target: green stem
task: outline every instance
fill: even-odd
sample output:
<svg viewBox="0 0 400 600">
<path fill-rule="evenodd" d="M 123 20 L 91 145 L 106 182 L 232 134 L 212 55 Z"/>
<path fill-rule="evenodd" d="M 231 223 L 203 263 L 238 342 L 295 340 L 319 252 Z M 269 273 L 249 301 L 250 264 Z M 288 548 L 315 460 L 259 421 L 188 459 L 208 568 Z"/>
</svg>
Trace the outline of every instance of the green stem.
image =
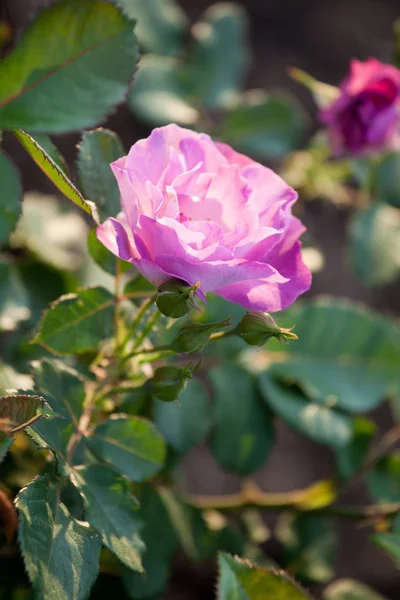
<svg viewBox="0 0 400 600">
<path fill-rule="evenodd" d="M 133 346 L 133 350 L 139 348 L 142 343 L 146 338 L 152 330 L 154 326 L 161 316 L 161 314 L 158 308 L 150 318 L 140 334 L 136 339 Z"/>
<path fill-rule="evenodd" d="M 114 318 L 115 336 L 115 340 L 116 350 L 118 351 L 120 347 L 121 341 L 120 337 L 121 327 L 120 316 L 121 318 L 120 305 L 121 300 L 120 293 L 121 271 L 121 267 L 120 262 L 118 258 L 116 258 L 116 264 L 115 285 L 114 283 L 115 291 L 115 301 Z"/>
<path fill-rule="evenodd" d="M 211 334 L 209 341 L 212 342 L 227 338 L 238 334 L 238 327 L 233 328 L 235 329 L 222 331 Z"/>
<path fill-rule="evenodd" d="M 121 349 L 123 350 L 133 336 L 136 329 L 149 307 L 155 302 L 157 295 L 158 294 L 154 294 L 145 300 L 139 308 L 137 313 L 128 330 L 126 335 L 121 344 Z"/>
</svg>

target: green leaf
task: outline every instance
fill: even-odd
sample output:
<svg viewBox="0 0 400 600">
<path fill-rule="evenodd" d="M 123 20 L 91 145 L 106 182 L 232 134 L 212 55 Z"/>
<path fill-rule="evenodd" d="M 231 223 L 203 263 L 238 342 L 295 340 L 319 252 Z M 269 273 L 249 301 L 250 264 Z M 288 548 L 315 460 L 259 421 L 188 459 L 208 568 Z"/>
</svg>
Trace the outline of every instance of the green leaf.
<svg viewBox="0 0 400 600">
<path fill-rule="evenodd" d="M 371 443 L 375 435 L 376 429 L 376 424 L 365 418 L 360 417 L 353 420 L 353 435 L 348 445 L 338 450 L 336 454 L 337 465 L 340 476 L 345 480 L 349 479 L 360 470 L 366 458 L 370 448 Z"/>
<path fill-rule="evenodd" d="M 146 599 L 156 596 L 162 591 L 166 584 L 169 576 L 170 562 L 177 548 L 177 538 L 170 521 L 168 513 L 158 491 L 150 486 L 141 486 L 139 498 L 140 504 L 139 515 L 144 524 L 141 535 L 146 547 L 143 559 L 144 574 L 139 573 L 123 568 L 122 577 L 124 587 L 129 597 L 135 600 Z"/>
<path fill-rule="evenodd" d="M 63 273 L 46 264 L 36 260 L 30 259 L 18 265 L 18 277 L 22 282 L 27 298 L 27 304 L 30 310 L 29 326 L 35 326 L 40 319 L 42 313 L 48 306 L 52 302 L 67 291 L 67 279 Z"/>
<path fill-rule="evenodd" d="M 10 433 L 14 433 L 23 429 L 39 419 L 43 414 L 44 399 L 39 396 L 21 393 L 10 395 L 0 396 L 0 421 L 5 421 L 10 427 Z"/>
<path fill-rule="evenodd" d="M 103 341 L 111 336 L 113 330 L 114 304 L 114 296 L 104 288 L 94 287 L 85 290 L 81 290 L 75 294 L 69 294 L 61 297 L 45 312 L 39 324 L 37 334 L 33 340 L 34 343 L 38 343 L 51 352 L 58 354 L 82 353 L 94 349 Z"/>
<path fill-rule="evenodd" d="M 18 171 L 15 166 L 11 161 L 4 153 L 0 152 L 0 179 L 1 183 L 0 194 L 0 246 L 5 244 L 11 231 L 15 226 L 21 213 L 22 188 Z"/>
<path fill-rule="evenodd" d="M 35 368 L 35 386 L 44 397 L 55 414 L 54 418 L 41 419 L 32 426 L 33 436 L 36 441 L 45 445 L 65 458 L 67 450 L 67 446 L 72 434 L 77 431 L 79 420 L 82 414 L 85 397 L 85 391 L 82 378 L 75 370 L 58 360 L 43 359 Z"/>
<path fill-rule="evenodd" d="M 139 69 L 135 79 L 135 83 L 128 96 L 128 103 L 131 108 L 140 119 L 153 125 L 165 125 L 172 122 L 185 126 L 194 125 L 200 117 L 198 110 L 190 102 L 185 76 L 185 66 L 179 60 L 163 56 L 146 55 L 141 59 Z"/>
<path fill-rule="evenodd" d="M 248 475 L 263 466 L 274 442 L 274 431 L 269 417 L 257 392 L 255 381 L 249 374 L 235 366 L 226 366 L 212 369 L 210 375 L 213 388 L 215 393 L 214 406 L 214 428 L 212 433 L 211 444 L 212 451 L 216 459 L 223 468 L 243 476 Z"/>
<path fill-rule="evenodd" d="M 400 502 L 400 450 L 383 458 L 375 464 L 373 468 L 369 470 L 365 477 L 368 489 L 374 500 L 380 503 L 391 503 Z"/>
<path fill-rule="evenodd" d="M 101 535 L 103 543 L 128 567 L 136 571 L 143 572 L 141 560 L 141 555 L 144 551 L 145 546 L 138 534 L 143 524 L 137 513 L 138 502 L 131 494 L 128 481 L 106 465 L 94 464 L 86 467 L 83 466 L 71 469 L 71 478 L 83 497 L 85 504 L 85 516 L 87 520 Z"/>
<path fill-rule="evenodd" d="M 56 197 L 34 193 L 28 193 L 24 197 L 22 216 L 11 239 L 11 245 L 15 248 L 27 249 L 43 262 L 61 270 L 75 271 L 81 266 L 84 257 L 87 226 L 81 214 L 67 210 L 60 204 Z"/>
<path fill-rule="evenodd" d="M 271 571 L 258 568 L 247 561 L 224 553 L 220 553 L 219 558 L 219 579 L 217 600 L 264 600 L 268 598 L 275 600 L 309 600 L 310 598 L 290 577 L 281 571 L 279 572 Z"/>
<path fill-rule="evenodd" d="M 96 211 L 96 207 L 90 202 L 86 201 L 82 195 L 59 166 L 42 146 L 32 137 L 27 133 L 21 130 L 16 130 L 14 133 L 25 149 L 38 166 L 60 191 L 69 199 L 98 221 L 98 217 Z"/>
<path fill-rule="evenodd" d="M 170 446 L 179 452 L 184 453 L 188 452 L 191 448 L 199 444 L 203 441 L 207 434 L 211 424 L 210 403 L 210 399 L 204 384 L 196 378 L 188 381 L 186 388 L 179 395 L 178 401 L 172 402 L 155 401 L 153 405 L 153 418 L 156 426 Z"/>
<path fill-rule="evenodd" d="M 333 583 L 326 588 L 324 592 L 323 600 L 387 600 L 370 588 L 362 583 L 351 579 L 342 579 Z"/>
<path fill-rule="evenodd" d="M 116 416 L 98 425 L 91 436 L 86 439 L 90 448 L 99 458 L 112 465 L 121 473 L 133 481 L 141 482 L 155 475 L 162 467 L 164 463 L 166 450 L 164 442 L 152 423 L 144 419 L 136 417 L 130 417 Z"/>
<path fill-rule="evenodd" d="M 389 555 L 399 569 L 400 569 L 400 533 L 376 533 L 371 536 L 372 541 L 382 550 Z"/>
<path fill-rule="evenodd" d="M 85 600 L 98 574 L 101 539 L 92 528 L 73 519 L 65 507 L 58 499 L 56 490 L 50 486 L 48 478 L 43 476 L 33 481 L 17 495 L 16 504 L 20 514 L 19 541 L 27 572 L 36 591 L 38 600 Z"/>
<path fill-rule="evenodd" d="M 287 424 L 315 441 L 328 446 L 335 450 L 347 445 L 352 437 L 352 422 L 349 417 L 329 407 L 311 401 L 298 390 L 284 386 L 276 380 L 268 373 L 263 373 L 260 378 L 260 386 L 265 400 L 275 413 L 281 417 Z"/>
<path fill-rule="evenodd" d="M 400 152 L 388 154 L 382 158 L 376 166 L 374 175 L 375 179 L 375 190 L 378 197 L 394 207 L 400 208 Z"/>
<path fill-rule="evenodd" d="M 400 270 L 400 210 L 385 204 L 376 203 L 355 213 L 349 225 L 350 241 L 350 258 L 352 266 L 355 272 L 366 285 L 373 286 L 383 284 L 391 281 L 398 277 Z"/>
<path fill-rule="evenodd" d="M 188 65 L 188 70 L 191 77 L 192 93 L 200 99 L 202 104 L 209 108 L 225 107 L 235 100 L 243 82 L 245 69 L 248 61 L 247 38 L 247 15 L 238 3 L 222 2 L 213 5 L 205 11 L 200 21 L 193 26 L 192 31 L 194 42 Z"/>
<path fill-rule="evenodd" d="M 0 434 L 0 464 L 2 463 L 6 456 L 10 447 L 12 444 L 14 440 L 13 438 Z"/>
<path fill-rule="evenodd" d="M 120 5 L 124 8 L 126 14 L 132 18 L 137 20 L 137 24 L 135 30 L 139 43 L 146 51 L 162 55 L 174 55 L 180 52 L 184 34 L 188 24 L 188 20 L 183 10 L 175 0 L 144 0 L 119 0 Z"/>
<path fill-rule="evenodd" d="M 299 105 L 291 97 L 277 94 L 272 95 L 260 90 L 252 90 L 242 95 L 237 105 L 226 116 L 222 124 L 221 135 L 223 140 L 244 153 L 258 157 L 278 159 L 283 157 L 298 145 L 304 133 L 306 123 L 304 114 Z"/>
<path fill-rule="evenodd" d="M 285 551 L 284 562 L 283 566 L 294 576 L 307 581 L 323 583 L 332 579 L 334 572 L 332 567 L 337 551 L 337 539 L 333 523 L 322 517 L 310 514 L 302 515 L 285 514 L 280 517 L 275 534 L 276 538 L 283 544 Z"/>
<path fill-rule="evenodd" d="M 110 167 L 111 163 L 124 156 L 125 152 L 122 143 L 117 135 L 111 130 L 101 128 L 91 131 L 85 132 L 78 147 L 77 167 L 80 181 L 84 194 L 94 202 L 97 207 L 101 222 L 110 216 L 114 217 L 121 211 L 120 200 L 120 194 L 117 182 Z"/>
<path fill-rule="evenodd" d="M 45 153 L 56 165 L 64 174 L 68 175 L 68 166 L 64 158 L 49 136 L 45 134 L 40 134 L 36 133 L 32 136 L 30 131 L 17 130 L 13 132 L 16 134 L 20 134 L 24 140 L 26 135 L 33 137 L 35 141 Z"/>
<path fill-rule="evenodd" d="M 17 269 L 12 264 L 1 262 L 0 258 L 0 331 L 11 331 L 16 329 L 20 322 L 28 320 L 31 316 L 27 293 Z"/>
<path fill-rule="evenodd" d="M 340 408 L 353 413 L 366 412 L 376 407 L 388 392 L 393 382 L 397 383 L 397 375 L 400 358 L 400 349 L 398 328 L 393 320 L 386 318 L 355 303 L 329 298 L 322 298 L 303 304 L 299 303 L 279 316 L 279 325 L 285 327 L 295 326 L 294 330 L 299 339 L 294 343 L 283 346 L 272 339 L 267 346 L 267 351 L 247 349 L 242 358 L 248 369 L 257 372 L 270 368 L 274 377 L 299 385 L 308 397 L 318 404 L 332 408 Z M 276 362 L 274 358 L 274 352 L 278 352 Z"/>
<path fill-rule="evenodd" d="M 22 389 L 27 390 L 33 387 L 33 381 L 30 375 L 25 374 L 17 372 L 14 368 L 0 360 L 0 390 L 11 390 Z"/>
<path fill-rule="evenodd" d="M 11 129 L 23 128 L 33 131 L 64 132 L 92 126 L 103 120 L 115 104 L 122 101 L 127 91 L 137 61 L 137 51 L 132 22 L 121 13 L 117 6 L 103 0 L 60 0 L 47 8 L 43 9 L 22 36 L 17 45 L 0 63 L 0 78 L 2 85 L 0 92 L 0 127 Z"/>
</svg>

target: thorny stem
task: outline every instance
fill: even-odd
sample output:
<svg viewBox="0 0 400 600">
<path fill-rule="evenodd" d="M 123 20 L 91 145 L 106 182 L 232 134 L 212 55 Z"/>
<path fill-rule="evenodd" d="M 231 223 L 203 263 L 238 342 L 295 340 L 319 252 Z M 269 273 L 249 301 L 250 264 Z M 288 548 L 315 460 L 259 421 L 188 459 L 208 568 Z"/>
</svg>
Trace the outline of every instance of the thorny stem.
<svg viewBox="0 0 400 600">
<path fill-rule="evenodd" d="M 268 510 L 284 510 L 290 509 L 299 512 L 311 512 L 353 520 L 363 520 L 371 518 L 390 517 L 400 512 L 400 503 L 359 506 L 330 506 L 312 508 L 304 502 L 309 492 L 309 488 L 280 493 L 271 493 L 263 492 L 252 480 L 244 483 L 240 492 L 228 495 L 209 496 L 185 495 L 184 499 L 186 503 L 200 509 L 212 509 L 222 511 L 229 511 L 251 507 Z"/>
<path fill-rule="evenodd" d="M 146 338 L 152 330 L 154 326 L 158 320 L 161 316 L 161 314 L 158 308 L 150 318 L 140 334 L 135 341 L 133 347 L 133 349 L 137 349 L 142 343 Z"/>
<path fill-rule="evenodd" d="M 139 308 L 134 319 L 131 324 L 123 340 L 121 345 L 121 349 L 124 349 L 127 344 L 134 334 L 135 330 L 145 314 L 148 309 L 156 300 L 157 294 L 153 294 L 153 295 L 146 299 Z"/>
<path fill-rule="evenodd" d="M 118 258 L 116 258 L 116 273 L 114 282 L 115 290 L 115 305 L 114 316 L 115 338 L 117 352 L 120 347 L 121 340 L 120 339 L 120 330 L 121 332 L 120 321 L 121 314 L 120 307 L 121 299 L 120 294 L 121 272 L 121 266 L 120 262 Z"/>
<path fill-rule="evenodd" d="M 66 462 L 69 463 L 71 462 L 73 455 L 81 439 L 85 436 L 90 423 L 91 418 L 93 410 L 95 406 L 96 390 L 97 386 L 95 384 L 92 389 L 87 393 L 84 409 L 77 425 L 77 431 L 72 435 L 67 447 Z"/>
</svg>

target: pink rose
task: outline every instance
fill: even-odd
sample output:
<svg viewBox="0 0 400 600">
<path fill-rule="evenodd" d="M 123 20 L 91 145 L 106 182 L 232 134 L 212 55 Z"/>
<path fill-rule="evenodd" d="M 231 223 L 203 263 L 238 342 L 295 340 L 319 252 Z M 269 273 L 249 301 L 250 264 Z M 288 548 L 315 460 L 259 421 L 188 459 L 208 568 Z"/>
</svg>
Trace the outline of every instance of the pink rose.
<svg viewBox="0 0 400 600">
<path fill-rule="evenodd" d="M 110 218 L 96 229 L 98 238 L 109 250 L 121 258 L 130 262 L 153 284 L 158 285 L 172 278 L 178 278 L 192 285 L 201 282 L 198 292 L 203 299 L 205 293 L 212 292 L 250 309 L 265 311 L 278 311 L 293 303 L 299 295 L 309 289 L 312 275 L 302 261 L 299 237 L 305 229 L 301 222 L 291 214 L 291 208 L 297 197 L 296 192 L 271 170 L 236 152 L 225 144 L 213 142 L 208 135 L 196 133 L 171 124 L 154 130 L 148 138 L 137 142 L 126 157 L 121 158 L 110 165 L 120 187 L 122 211 L 117 218 Z"/>
<path fill-rule="evenodd" d="M 363 63 L 356 60 L 351 61 L 350 73 L 341 85 L 340 94 L 332 103 L 321 111 L 320 117 L 323 122 L 328 125 L 332 147 L 335 154 L 340 155 L 346 153 L 357 155 L 397 147 L 399 142 L 400 74 L 399 70 L 393 66 L 380 63 L 375 59 L 371 58 Z"/>
</svg>

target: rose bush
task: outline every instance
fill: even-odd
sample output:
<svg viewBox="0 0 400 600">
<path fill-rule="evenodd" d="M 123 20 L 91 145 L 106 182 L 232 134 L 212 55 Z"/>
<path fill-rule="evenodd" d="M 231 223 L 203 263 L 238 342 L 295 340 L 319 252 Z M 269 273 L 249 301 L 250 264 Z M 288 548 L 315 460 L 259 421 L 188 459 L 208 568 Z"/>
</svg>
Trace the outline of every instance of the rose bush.
<svg viewBox="0 0 400 600">
<path fill-rule="evenodd" d="M 200 282 L 198 292 L 203 299 L 206 292 L 213 292 L 246 308 L 272 312 L 285 308 L 310 287 L 311 275 L 301 258 L 301 244 L 298 239 L 305 229 L 302 223 L 292 215 L 291 210 L 298 194 L 271 170 L 235 151 L 226 144 L 213 142 L 209 136 L 184 129 L 172 124 L 154 130 L 149 137 L 134 144 L 127 156 L 119 159 L 111 165 L 120 188 L 122 211 L 117 218 L 111 218 L 97 228 L 97 236 L 106 247 L 122 259 L 132 262 L 147 279 L 157 285 L 173 277 L 193 285 Z"/>
<path fill-rule="evenodd" d="M 399 146 L 400 78 L 400 72 L 395 66 L 384 64 L 372 58 L 365 62 L 353 60 L 350 67 L 350 73 L 341 85 L 338 97 L 320 112 L 320 118 L 328 126 L 332 148 L 336 155 L 349 154 L 358 155 L 386 149 L 392 149 Z"/>
</svg>

